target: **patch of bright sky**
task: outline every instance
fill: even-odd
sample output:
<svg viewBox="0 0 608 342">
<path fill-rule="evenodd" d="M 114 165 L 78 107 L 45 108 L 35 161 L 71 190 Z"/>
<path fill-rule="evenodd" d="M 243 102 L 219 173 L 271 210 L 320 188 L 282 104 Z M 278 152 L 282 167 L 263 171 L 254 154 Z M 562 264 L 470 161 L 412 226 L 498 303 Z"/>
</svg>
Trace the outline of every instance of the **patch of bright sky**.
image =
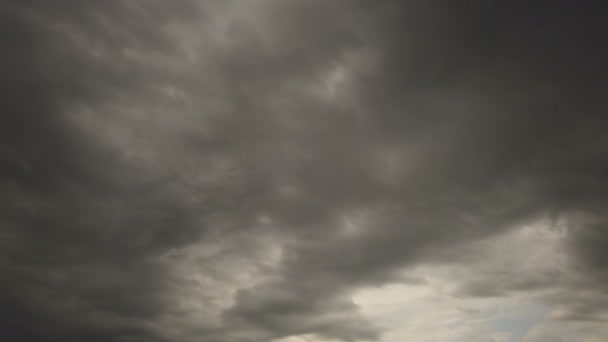
<svg viewBox="0 0 608 342">
<path fill-rule="evenodd" d="M 492 279 L 486 279 L 492 272 L 509 274 L 524 279 L 567 267 L 560 251 L 563 233 L 553 225 L 542 222 L 517 229 L 507 234 L 492 238 L 474 247 L 483 251 L 483 256 L 466 265 L 426 265 L 406 270 L 407 275 L 427 280 L 413 284 L 395 284 L 359 291 L 352 299 L 360 306 L 362 313 L 375 323 L 386 330 L 382 342 L 420 341 L 446 341 L 521 342 L 538 325 L 547 321 L 552 310 L 541 302 L 543 287 L 533 291 L 503 291 L 491 296 L 466 295 L 458 292 L 471 281 L 487 281 L 492 285 Z"/>
</svg>

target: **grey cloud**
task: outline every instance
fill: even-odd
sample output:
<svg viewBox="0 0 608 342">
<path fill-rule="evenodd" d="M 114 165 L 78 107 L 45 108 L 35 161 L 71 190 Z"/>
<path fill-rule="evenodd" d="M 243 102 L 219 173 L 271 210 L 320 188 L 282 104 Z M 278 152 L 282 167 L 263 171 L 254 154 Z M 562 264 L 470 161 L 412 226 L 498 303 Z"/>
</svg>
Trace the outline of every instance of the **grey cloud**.
<svg viewBox="0 0 608 342">
<path fill-rule="evenodd" d="M 569 290 L 592 288 L 604 297 L 606 235 L 603 223 L 606 144 L 602 77 L 606 52 L 599 42 L 605 30 L 599 16 L 604 5 L 567 2 L 473 1 L 457 5 L 441 1 L 415 2 L 304 1 L 144 2 L 8 1 L 1 8 L 7 38 L 3 40 L 0 149 L 2 217 L 0 267 L 10 280 L 1 286 L 5 335 L 18 340 L 161 340 L 258 341 L 301 334 L 317 334 L 348 341 L 379 339 L 381 330 L 364 320 L 349 297 L 357 289 L 401 280 L 398 271 L 420 263 L 465 263 L 479 256 L 469 245 L 546 216 L 591 217 L 569 231 L 568 251 L 587 281 Z M 476 296 L 551 287 L 555 274 L 503 275 L 497 279 L 472 280 L 464 292 Z M 234 303 L 212 306 L 200 328 L 176 328 L 177 297 L 199 286 L 198 295 L 233 296 Z M 277 265 L 265 266 L 257 244 L 247 245 L 239 236 L 257 241 L 260 226 L 268 226 L 282 253 Z M 238 241 L 237 246 L 179 268 L 199 248 L 210 252 L 226 241 Z M 210 285 L 186 285 L 188 272 L 200 274 Z M 238 272 L 264 279 L 240 286 Z M 227 260 L 238 260 L 237 266 L 224 266 Z M 181 255 L 167 264 L 167 255 Z M 597 300 L 597 313 L 606 308 Z M 230 286 L 231 294 L 218 290 Z"/>
<path fill-rule="evenodd" d="M 260 286 L 238 292 L 237 298 L 238 306 L 226 312 L 225 317 L 230 324 L 237 327 L 251 325 L 258 329 L 261 328 L 267 331 L 268 339 L 296 335 L 314 333 L 346 341 L 365 340 L 374 340 L 378 337 L 374 327 L 356 313 L 356 307 L 351 300 L 342 296 L 332 295 L 327 292 L 320 296 L 321 286 L 310 286 L 294 283 L 288 284 L 282 283 L 264 284 Z"/>
</svg>

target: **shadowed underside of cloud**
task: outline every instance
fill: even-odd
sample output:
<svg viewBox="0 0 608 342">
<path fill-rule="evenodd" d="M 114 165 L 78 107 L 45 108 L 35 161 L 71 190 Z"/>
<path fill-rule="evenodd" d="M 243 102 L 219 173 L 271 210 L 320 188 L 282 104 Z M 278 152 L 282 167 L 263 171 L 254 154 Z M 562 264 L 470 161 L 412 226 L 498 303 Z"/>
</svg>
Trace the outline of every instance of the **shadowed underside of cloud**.
<svg viewBox="0 0 608 342">
<path fill-rule="evenodd" d="M 459 285 L 452 295 L 459 298 L 502 297 L 514 293 L 541 294 L 539 301 L 554 309 L 552 320 L 599 325 L 608 318 L 608 220 L 605 211 L 608 186 L 608 123 L 604 96 L 607 52 L 601 39 L 608 33 L 602 15 L 607 8 L 598 2 L 544 1 L 403 1 L 181 1 L 8 1 L 1 3 L 0 138 L 0 337 L 20 341 L 268 341 L 300 336 L 339 341 L 382 340 L 384 329 L 364 316 L 351 296 L 361 289 L 393 283 L 425 284 L 425 280 L 403 275 L 420 265 L 468 267 L 465 279 L 447 279 Z M 478 248 L 480 242 L 511 234 L 541 221 L 561 234 L 559 254 L 546 254 L 567 259 L 568 269 L 506 268 L 495 254 Z M 545 238 L 514 235 L 513 247 Z"/>
</svg>

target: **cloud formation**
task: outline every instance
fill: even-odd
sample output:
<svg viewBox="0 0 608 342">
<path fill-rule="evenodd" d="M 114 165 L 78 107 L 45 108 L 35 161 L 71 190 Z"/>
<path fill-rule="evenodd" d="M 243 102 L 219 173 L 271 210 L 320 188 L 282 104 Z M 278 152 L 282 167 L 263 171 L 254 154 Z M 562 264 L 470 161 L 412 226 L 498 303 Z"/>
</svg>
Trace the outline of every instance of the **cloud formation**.
<svg viewBox="0 0 608 342">
<path fill-rule="evenodd" d="M 605 67 L 603 4 L 565 1 L 472 1 L 456 4 L 441 0 L 396 2 L 273 0 L 229 1 L 5 1 L 0 7 L 3 23 L 0 92 L 0 273 L 0 337 L 11 341 L 194 341 L 227 342 L 288 341 L 400 341 L 404 338 L 433 341 L 555 341 L 552 326 L 561 324 L 560 339 L 598 342 L 608 335 L 601 327 L 608 317 L 608 238 L 606 208 L 608 142 L 603 94 Z M 376 311 L 396 283 L 408 290 L 393 292 L 395 302 L 412 295 L 402 308 Z M 419 309 L 421 319 L 407 312 L 408 304 Z M 490 314 L 498 307 L 507 308 L 500 314 Z"/>
</svg>

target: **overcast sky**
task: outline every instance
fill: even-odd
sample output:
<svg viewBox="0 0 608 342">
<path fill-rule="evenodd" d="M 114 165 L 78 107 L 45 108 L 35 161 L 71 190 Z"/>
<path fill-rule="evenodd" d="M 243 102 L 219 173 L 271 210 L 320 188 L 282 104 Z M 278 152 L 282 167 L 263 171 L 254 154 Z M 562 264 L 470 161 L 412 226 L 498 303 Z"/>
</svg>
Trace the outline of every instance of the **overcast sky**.
<svg viewBox="0 0 608 342">
<path fill-rule="evenodd" d="M 0 341 L 30 342 L 601 342 L 608 341 L 608 62 L 606 2 L 589 0 L 402 0 L 2 0 L 0 12 Z"/>
</svg>

